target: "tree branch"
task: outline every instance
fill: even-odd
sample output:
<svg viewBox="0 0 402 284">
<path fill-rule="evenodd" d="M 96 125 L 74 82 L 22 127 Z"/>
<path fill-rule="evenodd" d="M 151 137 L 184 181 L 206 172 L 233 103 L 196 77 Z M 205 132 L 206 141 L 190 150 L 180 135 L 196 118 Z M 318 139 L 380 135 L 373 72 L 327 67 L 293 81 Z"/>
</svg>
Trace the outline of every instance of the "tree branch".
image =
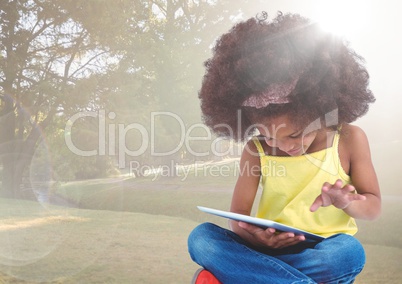
<svg viewBox="0 0 402 284">
<path fill-rule="evenodd" d="M 191 31 L 192 30 L 193 30 L 194 23 L 193 23 L 191 18 L 191 14 L 189 10 L 187 1 L 185 0 L 181 0 L 183 12 L 189 23 Z"/>
<path fill-rule="evenodd" d="M 94 60 L 103 54 L 105 54 L 109 51 L 103 51 L 99 53 L 90 58 L 88 61 L 79 68 L 74 71 L 69 77 L 72 77 L 81 70 L 85 68 L 87 66 Z"/>
</svg>

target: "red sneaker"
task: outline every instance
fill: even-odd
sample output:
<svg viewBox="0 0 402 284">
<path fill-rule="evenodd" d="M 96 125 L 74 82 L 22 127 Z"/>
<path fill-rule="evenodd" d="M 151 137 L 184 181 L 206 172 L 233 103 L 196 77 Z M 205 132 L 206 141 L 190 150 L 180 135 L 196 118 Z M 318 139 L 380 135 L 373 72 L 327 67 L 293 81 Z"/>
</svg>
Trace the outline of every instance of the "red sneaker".
<svg viewBox="0 0 402 284">
<path fill-rule="evenodd" d="M 210 272 L 202 268 L 200 268 L 195 273 L 191 283 L 194 284 L 221 284 L 217 278 Z"/>
</svg>

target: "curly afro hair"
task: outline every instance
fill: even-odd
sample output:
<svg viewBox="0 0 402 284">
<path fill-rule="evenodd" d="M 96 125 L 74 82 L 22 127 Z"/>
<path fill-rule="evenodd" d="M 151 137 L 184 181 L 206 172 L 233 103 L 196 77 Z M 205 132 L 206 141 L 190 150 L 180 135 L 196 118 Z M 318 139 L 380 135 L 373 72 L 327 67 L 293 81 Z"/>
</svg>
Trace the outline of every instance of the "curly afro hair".
<svg viewBox="0 0 402 284">
<path fill-rule="evenodd" d="M 271 22 L 255 18 L 236 24 L 230 31 L 219 38 L 213 50 L 213 56 L 205 62 L 206 71 L 199 94 L 204 122 L 218 135 L 244 141 L 260 118 L 268 118 L 291 113 L 295 118 L 295 122 L 301 125 L 306 125 L 332 111 L 338 110 L 338 124 L 349 123 L 364 115 L 368 110 L 369 104 L 376 100 L 368 88 L 369 76 L 363 64 L 364 60 L 351 49 L 343 40 L 321 30 L 318 25 L 299 15 L 279 13 Z M 288 96 L 290 103 L 272 104 L 259 109 L 243 106 L 244 100 L 262 93 L 271 85 L 290 81 L 298 77 L 295 87 Z"/>
</svg>

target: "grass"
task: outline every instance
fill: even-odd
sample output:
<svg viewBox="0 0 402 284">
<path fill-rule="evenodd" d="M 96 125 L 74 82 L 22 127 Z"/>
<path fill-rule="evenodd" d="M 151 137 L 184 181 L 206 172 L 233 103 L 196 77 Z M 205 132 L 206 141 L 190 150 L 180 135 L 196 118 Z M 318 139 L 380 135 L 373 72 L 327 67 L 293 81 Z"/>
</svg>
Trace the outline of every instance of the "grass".
<svg viewBox="0 0 402 284">
<path fill-rule="evenodd" d="M 160 178 L 152 181 L 153 177 L 132 179 L 128 178 L 79 182 L 62 185 L 57 191 L 80 205 L 82 209 L 53 206 L 36 202 L 0 199 L 0 283 L 189 283 L 197 266 L 190 259 L 187 252 L 187 236 L 199 222 L 210 221 L 226 227 L 226 220 L 197 211 L 195 205 L 205 205 L 221 209 L 228 209 L 235 178 L 216 179 L 213 175 L 197 179 L 194 175 L 182 181 L 179 177 L 170 179 Z M 402 197 L 384 198 L 384 212 L 381 218 L 374 222 L 360 222 L 360 230 L 357 236 L 365 246 L 368 260 L 366 267 L 356 283 L 400 283 L 402 276 L 400 265 L 402 258 L 402 230 L 398 220 L 402 210 Z"/>
<path fill-rule="evenodd" d="M 197 223 L 183 218 L 164 216 L 157 216 L 140 213 L 116 212 L 101 210 L 66 209 L 53 206 L 43 207 L 37 203 L 8 200 L 0 200 L 0 206 L 9 210 L 1 210 L 0 240 L 1 248 L 0 269 L 7 280 L 14 279 L 15 283 L 36 283 L 40 282 L 55 283 L 188 283 L 195 265 L 184 265 L 188 260 L 186 254 L 186 236 Z"/>
</svg>

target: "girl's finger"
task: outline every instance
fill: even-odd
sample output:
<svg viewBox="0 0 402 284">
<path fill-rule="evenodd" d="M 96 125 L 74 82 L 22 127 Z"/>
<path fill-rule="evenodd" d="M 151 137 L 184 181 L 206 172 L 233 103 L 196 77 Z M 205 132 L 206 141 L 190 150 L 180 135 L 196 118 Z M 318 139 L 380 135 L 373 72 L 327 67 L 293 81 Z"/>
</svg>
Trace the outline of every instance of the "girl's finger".
<svg viewBox="0 0 402 284">
<path fill-rule="evenodd" d="M 339 189 L 342 188 L 343 184 L 342 180 L 339 179 L 335 182 L 334 187 L 335 187 Z"/>
<path fill-rule="evenodd" d="M 350 201 L 365 200 L 366 200 L 366 196 L 358 194 L 352 194 L 350 199 L 352 200 Z"/>
<path fill-rule="evenodd" d="M 349 184 L 347 185 L 346 185 L 342 188 L 350 192 L 352 192 L 356 190 L 354 186 Z"/>
<path fill-rule="evenodd" d="M 323 205 L 323 203 L 322 196 L 320 195 L 319 195 L 312 204 L 310 208 L 311 213 L 312 212 L 316 212 L 314 211 L 319 210 L 317 209 Z"/>
</svg>

